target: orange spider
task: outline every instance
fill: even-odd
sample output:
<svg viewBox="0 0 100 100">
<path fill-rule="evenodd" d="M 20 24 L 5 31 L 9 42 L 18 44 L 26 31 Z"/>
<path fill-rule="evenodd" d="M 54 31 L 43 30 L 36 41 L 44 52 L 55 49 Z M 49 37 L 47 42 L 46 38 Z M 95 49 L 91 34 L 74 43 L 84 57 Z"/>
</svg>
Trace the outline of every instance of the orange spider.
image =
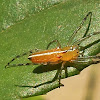
<svg viewBox="0 0 100 100">
<path fill-rule="evenodd" d="M 61 47 L 61 46 L 58 40 L 54 40 L 49 43 L 47 47 L 47 50 L 41 51 L 40 52 L 37 48 L 35 51 L 37 52 L 28 51 L 32 54 L 27 58 L 33 63 L 20 64 L 16 64 L 10 65 L 11 62 L 18 58 L 27 54 L 28 53 L 25 53 L 21 55 L 19 55 L 12 59 L 5 67 L 6 69 L 9 66 L 20 66 L 34 64 L 41 64 L 45 65 L 50 64 L 57 64 L 62 63 L 62 64 L 59 75 L 59 88 L 61 84 L 60 82 L 61 78 L 61 74 L 62 70 L 63 69 L 66 62 L 74 63 L 72 62 L 77 61 L 77 63 L 80 59 L 95 58 L 100 58 L 100 56 L 92 56 L 86 57 L 82 56 L 82 54 L 80 52 L 79 48 L 79 44 L 84 40 L 92 36 L 93 35 L 99 34 L 100 32 L 95 32 L 91 35 L 86 35 L 89 29 L 91 21 L 92 12 L 89 12 L 82 21 L 79 27 L 74 32 L 70 38 L 66 47 L 62 48 Z M 80 39 L 76 41 L 71 45 L 70 44 L 74 37 L 81 28 L 86 20 L 90 15 L 90 17 L 88 27 L 86 30 L 86 31 L 83 37 Z M 57 48 L 49 50 L 48 49 L 51 44 L 53 43 L 56 42 L 57 44 Z M 99 62 L 94 62 L 97 63 Z"/>
</svg>

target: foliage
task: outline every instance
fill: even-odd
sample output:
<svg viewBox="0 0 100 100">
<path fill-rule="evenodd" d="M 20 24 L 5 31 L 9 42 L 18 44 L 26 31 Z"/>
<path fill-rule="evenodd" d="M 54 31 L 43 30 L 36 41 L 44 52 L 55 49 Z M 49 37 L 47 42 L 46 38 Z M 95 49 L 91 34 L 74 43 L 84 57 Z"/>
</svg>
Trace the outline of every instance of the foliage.
<svg viewBox="0 0 100 100">
<path fill-rule="evenodd" d="M 0 28 L 1 26 L 0 39 L 0 91 L 0 99 L 5 100 L 17 100 L 21 98 L 32 96 L 41 95 L 46 93 L 58 87 L 58 80 L 52 81 L 56 74 L 57 70 L 60 65 L 52 66 L 33 65 L 29 66 L 13 67 L 6 69 L 4 67 L 7 63 L 9 61 L 15 56 L 36 48 L 43 49 L 45 50 L 46 47 L 49 42 L 55 39 L 58 39 L 63 47 L 66 46 L 68 40 L 74 31 L 88 12 L 91 11 L 93 12 L 92 22 L 91 27 L 89 31 L 89 33 L 93 33 L 94 31 L 98 31 L 100 26 L 100 22 L 99 11 L 100 13 L 99 5 L 99 1 L 97 0 L 88 0 L 84 1 L 76 0 L 65 0 L 62 2 L 59 0 L 52 0 L 48 2 L 48 1 L 44 0 L 40 1 L 40 0 L 36 3 L 36 0 L 24 1 L 26 0 L 11 0 L 10 3 L 6 0 L 6 2 L 2 1 L 0 1 L 1 8 L 0 15 L 2 15 L 0 19 L 1 21 Z M 75 66 L 77 65 L 77 69 L 72 67 L 74 66 L 74 65 L 68 68 L 68 75 L 69 77 L 80 73 L 81 69 L 82 70 L 90 64 L 88 63 L 89 64 L 76 64 Z M 95 55 L 99 53 L 100 51 L 100 42 L 94 44 L 90 47 L 89 47 L 85 50 L 84 55 Z M 83 42 L 82 42 L 81 46 L 85 46 L 99 39 L 100 35 L 96 35 L 87 40 Z M 14 63 L 24 63 L 29 62 L 27 59 L 27 55 L 15 61 Z M 84 26 L 79 33 L 75 38 L 75 39 L 79 39 L 84 33 L 86 26 L 85 24 Z M 64 72 L 63 70 L 62 77 L 63 78 L 65 78 Z M 34 88 L 33 87 L 33 86 L 37 86 L 35 85 L 40 85 Z M 45 3 L 39 3 L 43 1 Z M 33 10 L 36 9 L 37 7 L 37 10 Z"/>
</svg>

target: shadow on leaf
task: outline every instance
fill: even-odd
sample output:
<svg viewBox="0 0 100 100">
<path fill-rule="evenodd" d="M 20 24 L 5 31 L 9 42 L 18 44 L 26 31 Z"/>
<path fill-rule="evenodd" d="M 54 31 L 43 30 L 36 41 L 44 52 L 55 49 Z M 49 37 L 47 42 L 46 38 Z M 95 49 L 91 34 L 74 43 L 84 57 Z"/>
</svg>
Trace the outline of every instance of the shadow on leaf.
<svg viewBox="0 0 100 100">
<path fill-rule="evenodd" d="M 61 63 L 59 64 L 53 64 L 55 65 L 51 64 L 45 65 L 41 65 L 37 67 L 33 70 L 33 73 L 37 73 L 37 74 L 45 72 L 47 72 L 59 69 L 61 67 Z"/>
</svg>

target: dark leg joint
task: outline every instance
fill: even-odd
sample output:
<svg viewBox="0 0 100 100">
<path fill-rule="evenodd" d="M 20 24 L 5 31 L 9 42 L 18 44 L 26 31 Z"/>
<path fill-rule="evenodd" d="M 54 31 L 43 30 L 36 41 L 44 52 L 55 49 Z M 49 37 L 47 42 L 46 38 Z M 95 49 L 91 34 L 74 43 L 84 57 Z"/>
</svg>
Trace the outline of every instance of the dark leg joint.
<svg viewBox="0 0 100 100">
<path fill-rule="evenodd" d="M 65 86 L 61 83 L 59 83 L 59 89 L 61 86 Z"/>
<path fill-rule="evenodd" d="M 11 62 L 15 60 L 16 59 L 12 59 Z"/>
<path fill-rule="evenodd" d="M 30 53 L 33 53 L 31 50 Z"/>
<path fill-rule="evenodd" d="M 18 66 L 23 66 L 25 64 L 18 64 Z"/>
<path fill-rule="evenodd" d="M 30 63 L 26 63 L 26 65 L 30 65 Z"/>
</svg>

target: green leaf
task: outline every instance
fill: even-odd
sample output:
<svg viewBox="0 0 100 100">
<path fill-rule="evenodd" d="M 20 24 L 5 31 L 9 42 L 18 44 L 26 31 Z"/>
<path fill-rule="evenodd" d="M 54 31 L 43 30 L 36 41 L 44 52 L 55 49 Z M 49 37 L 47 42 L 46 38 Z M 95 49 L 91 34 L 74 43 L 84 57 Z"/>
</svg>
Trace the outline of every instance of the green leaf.
<svg viewBox="0 0 100 100">
<path fill-rule="evenodd" d="M 90 0 L 82 1 L 78 0 L 74 1 L 75 0 L 68 0 L 70 1 L 62 2 L 60 3 L 52 6 L 40 12 L 30 16 L 16 23 L 11 27 L 7 29 L 0 33 L 0 85 L 0 99 L 3 100 L 18 100 L 18 99 L 27 97 L 32 96 L 41 95 L 46 93 L 58 87 L 59 85 L 58 80 L 52 81 L 56 74 L 58 69 L 61 65 L 44 66 L 40 65 L 34 65 L 17 67 L 13 67 L 5 69 L 5 65 L 13 58 L 18 55 L 28 51 L 32 49 L 34 50 L 36 48 L 44 50 L 49 42 L 55 39 L 59 40 L 63 48 L 67 43 L 74 30 L 77 28 L 82 20 L 86 15 L 89 11 L 93 11 L 92 22 L 89 32 L 90 33 L 91 33 L 99 31 L 100 23 L 99 25 L 100 21 L 99 12 L 100 12 L 99 5 L 99 1 L 97 0 Z M 92 43 L 94 44 L 85 49 L 84 55 L 95 55 L 99 53 L 100 53 L 100 42 L 93 43 L 100 38 L 100 33 L 99 35 L 93 36 L 80 44 L 85 47 L 85 46 Z M 80 71 L 87 67 L 91 63 L 85 64 L 79 64 L 78 63 L 71 65 L 73 66 L 68 68 L 68 75 L 69 77 L 80 73 Z M 22 63 L 26 63 L 30 61 L 27 59 L 28 55 L 19 59 L 14 62 L 15 64 Z M 79 39 L 84 33 L 87 25 L 85 24 L 78 34 L 75 38 L 75 40 Z M 64 70 L 61 77 L 64 78 L 65 76 Z M 73 67 L 75 67 L 77 64 L 77 69 Z M 88 21 L 85 22 L 88 23 Z M 55 48 L 55 46 L 52 47 Z"/>
<path fill-rule="evenodd" d="M 9 0 L 11 1 L 7 0 L 0 0 L 0 32 L 8 28 L 21 20 L 22 20 L 39 12 L 50 7 L 59 3 L 62 1 L 65 1 L 63 0 Z"/>
</svg>

